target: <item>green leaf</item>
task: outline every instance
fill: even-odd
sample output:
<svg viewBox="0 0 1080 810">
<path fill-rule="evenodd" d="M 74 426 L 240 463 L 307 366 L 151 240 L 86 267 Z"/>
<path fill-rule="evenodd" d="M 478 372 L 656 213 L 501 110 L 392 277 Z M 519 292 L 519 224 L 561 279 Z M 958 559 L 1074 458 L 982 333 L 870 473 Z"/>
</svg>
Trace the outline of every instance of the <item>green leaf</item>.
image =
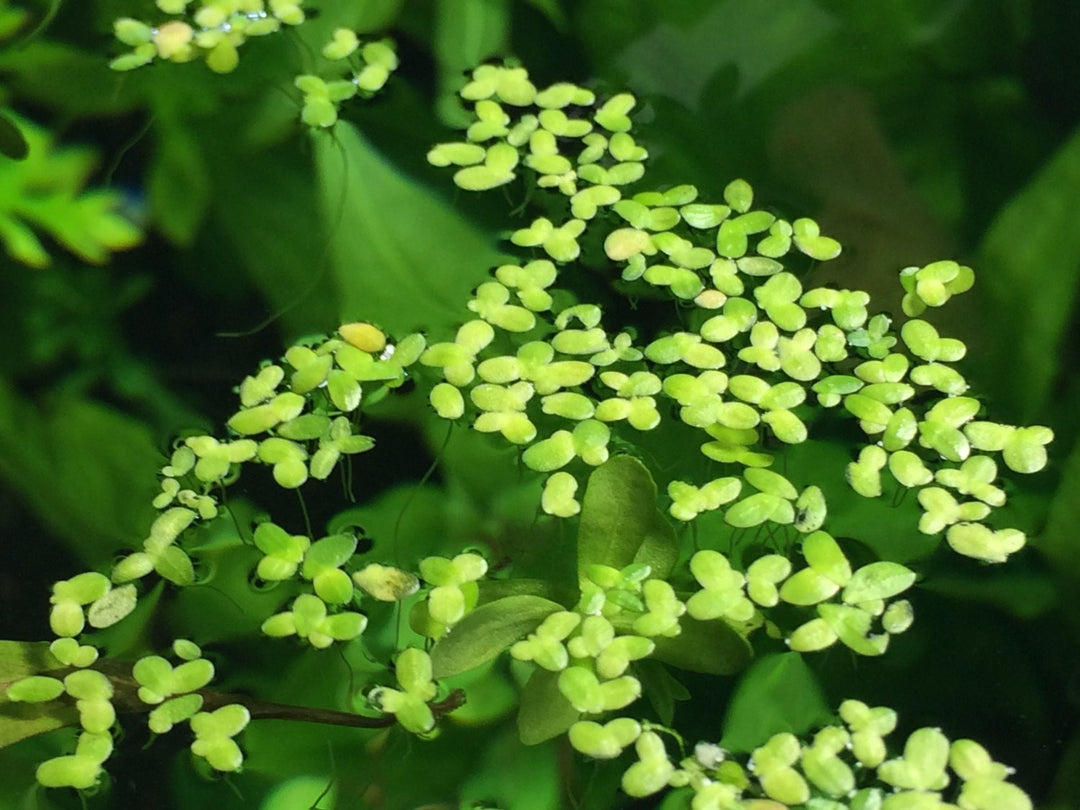
<svg viewBox="0 0 1080 810">
<path fill-rule="evenodd" d="M 722 620 L 700 621 L 684 615 L 680 620 L 681 632 L 675 638 L 659 637 L 653 639 L 656 645 L 653 657 L 660 661 L 685 670 L 716 675 L 730 675 L 745 669 L 752 657 L 752 649 L 744 636 Z"/>
<path fill-rule="evenodd" d="M 20 129 L 6 116 L 0 114 L 0 154 L 13 160 L 22 160 L 26 158 L 29 150 L 28 144 Z"/>
<path fill-rule="evenodd" d="M 450 634 L 439 640 L 432 649 L 431 658 L 435 678 L 445 678 L 468 671 L 492 659 L 509 646 L 534 630 L 549 615 L 563 608 L 559 603 L 534 595 L 517 595 L 495 600 L 477 608 L 458 623 Z"/>
<path fill-rule="evenodd" d="M 663 664 L 653 658 L 647 658 L 635 663 L 634 673 L 642 683 L 642 691 L 663 724 L 670 726 L 673 721 L 676 702 L 690 699 L 691 694 L 681 682 L 671 674 Z"/>
<path fill-rule="evenodd" d="M 62 663 L 51 654 L 48 642 L 24 642 L 2 640 L 0 644 L 0 749 L 35 735 L 78 723 L 78 713 L 73 706 L 53 702 L 43 703 L 20 703 L 10 701 L 6 696 L 7 687 L 12 683 L 26 677 L 62 667 Z"/>
<path fill-rule="evenodd" d="M 62 662 L 50 653 L 50 642 L 26 642 L 1 640 L 0 645 L 0 692 L 4 691 L 11 682 L 64 666 Z"/>
<path fill-rule="evenodd" d="M 1080 131 L 1076 131 L 1030 183 L 1000 211 L 985 236 L 979 250 L 979 284 L 985 293 L 982 314 L 985 323 L 1006 323 L 1021 318 L 1022 327 L 1009 331 L 1008 351 L 1010 374 L 983 374 L 989 384 L 996 382 L 994 398 L 1009 404 L 1026 418 L 1041 410 L 1064 357 L 1061 343 L 1072 317 L 1080 276 L 1080 231 L 1075 226 L 1075 215 L 1080 205 Z"/>
<path fill-rule="evenodd" d="M 635 561 L 657 564 L 670 570 L 675 541 L 672 528 L 656 507 L 656 487 L 649 472 L 641 462 L 630 456 L 614 456 L 595 470 L 589 477 L 583 501 L 578 537 L 578 577 L 585 577 L 589 566 L 599 564 L 621 569 Z M 635 560 L 639 553 L 644 559 Z"/>
<path fill-rule="evenodd" d="M 449 331 L 449 326 L 461 321 L 461 302 L 470 299 L 470 291 L 484 281 L 489 267 L 505 263 L 506 257 L 495 250 L 488 235 L 463 218 L 453 207 L 393 166 L 348 122 L 338 122 L 332 135 L 320 133 L 315 136 L 315 161 L 320 183 L 323 212 L 334 233 L 330 248 L 339 289 L 338 300 L 341 320 L 375 320 L 387 332 L 409 333 L 420 328 Z M 356 256 L 364 256 L 363 268 L 358 270 Z"/>
<path fill-rule="evenodd" d="M 191 127 L 184 125 L 172 103 L 157 103 L 155 107 L 158 131 L 161 135 L 158 149 L 147 179 L 147 190 L 157 228 L 174 244 L 184 246 L 190 245 L 196 234 L 210 201 L 212 186 L 206 162 Z"/>
<path fill-rule="evenodd" d="M 720 746 L 734 752 L 749 752 L 777 733 L 790 732 L 799 735 L 818 725 L 824 725 L 830 721 L 831 713 L 817 679 L 798 652 L 789 652 L 760 658 L 743 676 L 728 706 L 723 726 L 724 730 Z"/>
<path fill-rule="evenodd" d="M 18 491 L 38 516 L 86 562 L 95 564 L 144 534 L 152 513 L 149 502 L 155 493 L 155 476 L 163 460 L 148 429 L 137 421 L 103 405 L 69 394 L 47 403 L 32 402 L 19 396 L 14 389 L 0 381 L 0 475 Z"/>
<path fill-rule="evenodd" d="M 574 709 L 558 688 L 559 673 L 538 668 L 532 675 L 523 690 L 517 720 L 519 736 L 524 745 L 535 745 L 565 733 L 581 717 L 580 712 Z"/>
</svg>

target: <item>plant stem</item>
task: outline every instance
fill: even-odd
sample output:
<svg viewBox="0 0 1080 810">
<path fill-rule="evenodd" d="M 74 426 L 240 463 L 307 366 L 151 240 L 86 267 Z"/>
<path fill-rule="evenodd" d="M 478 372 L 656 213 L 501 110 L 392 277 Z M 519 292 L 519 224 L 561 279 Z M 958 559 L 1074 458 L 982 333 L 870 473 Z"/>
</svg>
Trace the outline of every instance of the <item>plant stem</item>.
<svg viewBox="0 0 1080 810">
<path fill-rule="evenodd" d="M 212 711 L 225 705 L 238 704 L 247 708 L 253 720 L 272 719 L 364 728 L 387 728 L 397 723 L 393 714 L 374 717 L 349 712 L 265 701 L 245 695 L 201 689 L 192 693 L 203 697 L 203 710 Z M 155 707 L 138 698 L 139 683 L 132 677 L 131 666 L 117 661 L 102 659 L 93 667 L 107 676 L 114 689 L 112 702 L 118 713 L 147 713 Z M 436 719 L 455 710 L 465 703 L 465 693 L 458 688 L 441 700 L 429 705 Z M 68 667 L 44 674 L 62 678 L 76 669 Z"/>
</svg>

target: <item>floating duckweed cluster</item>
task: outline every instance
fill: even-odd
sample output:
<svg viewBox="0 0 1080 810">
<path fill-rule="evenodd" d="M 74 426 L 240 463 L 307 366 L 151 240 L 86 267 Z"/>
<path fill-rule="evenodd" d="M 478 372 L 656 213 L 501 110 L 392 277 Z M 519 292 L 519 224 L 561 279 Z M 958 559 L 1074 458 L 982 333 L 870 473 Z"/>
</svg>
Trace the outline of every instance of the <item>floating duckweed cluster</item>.
<svg viewBox="0 0 1080 810">
<path fill-rule="evenodd" d="M 127 71 L 147 65 L 158 59 L 178 63 L 202 59 L 209 69 L 217 73 L 231 73 L 239 63 L 239 48 L 249 39 L 277 33 L 284 26 L 298 26 L 306 20 L 301 0 L 156 0 L 156 6 L 168 19 L 152 23 L 128 17 L 117 19 L 114 24 L 114 35 L 119 42 L 132 49 L 109 63 L 112 70 Z M 328 80 L 313 74 L 302 74 L 295 79 L 295 85 L 303 95 L 302 120 L 307 126 L 329 128 L 336 120 L 340 103 L 356 96 L 368 97 L 380 91 L 399 63 L 392 43 L 388 40 L 361 42 L 355 31 L 338 27 L 321 50 L 322 58 L 331 63 L 346 62 L 349 71 L 343 76 L 335 64 L 336 75 Z"/>
<path fill-rule="evenodd" d="M 121 43 L 132 48 L 130 52 L 114 59 L 109 66 L 115 70 L 131 70 L 161 59 L 179 63 L 203 59 L 211 70 L 218 73 L 228 73 L 235 69 L 239 60 L 238 48 L 250 38 L 276 33 L 282 25 L 295 26 L 305 21 L 302 0 L 237 0 L 204 0 L 194 3 L 190 0 L 156 0 L 156 7 L 170 19 L 153 24 L 130 18 L 119 18 L 114 25 L 114 34 Z"/>
<path fill-rule="evenodd" d="M 453 181 L 466 190 L 488 189 L 513 181 L 519 164 L 532 170 L 534 183 L 567 197 L 567 219 L 557 223 L 544 216 L 511 235 L 511 242 L 542 254 L 496 269 L 494 280 L 480 284 L 467 308 L 477 315 L 449 342 L 433 344 L 419 358 L 444 376 L 431 392 L 431 403 L 445 419 L 471 419 L 472 427 L 525 447 L 523 462 L 535 471 L 551 473 L 542 505 L 547 513 L 565 517 L 579 511 L 574 496 L 587 467 L 604 463 L 614 429 L 632 444 L 632 431 L 652 431 L 673 418 L 704 433 L 701 453 L 734 472 L 709 482 L 671 482 L 671 515 L 683 521 L 727 505 L 724 516 L 731 526 L 795 525 L 797 489 L 778 474 L 765 491 L 751 481 L 754 470 L 772 467 L 778 446 L 799 444 L 812 437 L 807 421 L 821 414 L 809 405 L 843 409 L 865 433 L 868 443 L 846 472 L 854 491 L 868 498 L 881 497 L 883 469 L 903 488 L 916 490 L 925 513 L 919 530 L 940 535 L 960 554 L 1000 562 L 1025 544 L 1020 531 L 991 529 L 983 521 L 1004 501 L 993 452 L 1014 472 L 1031 473 L 1045 466 L 1049 428 L 1019 428 L 977 419 L 983 407 L 953 364 L 964 356 L 967 347 L 915 316 L 972 287 L 972 270 L 951 260 L 902 270 L 907 319 L 896 332 L 887 316 L 870 314 L 866 292 L 805 285 L 781 260 L 793 252 L 821 262 L 837 257 L 842 247 L 807 217 L 790 222 L 754 205 L 753 189 L 742 179 L 727 184 L 721 202 L 705 202 L 690 184 L 663 190 L 631 190 L 643 177 L 647 152 L 629 133 L 635 98 L 625 93 L 600 104 L 588 89 L 562 83 L 539 91 L 522 68 L 486 65 L 476 70 L 461 95 L 474 103 L 476 117 L 463 142 L 439 144 L 427 156 L 434 165 L 458 167 Z M 552 295 L 561 265 L 577 260 L 585 227 L 600 229 L 605 253 L 623 282 L 668 290 L 674 298 L 695 304 L 691 325 L 636 346 L 632 335 L 605 331 L 599 305 L 575 302 L 559 309 Z"/>
<path fill-rule="evenodd" d="M 634 753 L 622 776 L 622 789 L 633 798 L 682 789 L 694 810 L 1030 810 L 1032 803 L 979 744 L 923 728 L 910 735 L 900 756 L 889 760 L 884 738 L 897 725 L 894 711 L 849 700 L 840 705 L 838 721 L 803 741 L 785 732 L 765 741 L 743 762 L 705 741 L 688 752 L 676 731 L 634 716 L 608 717 L 633 705 L 647 688 L 636 666 L 645 659 L 705 674 L 734 674 L 748 663 L 756 629 L 804 654 L 842 644 L 859 655 L 877 656 L 913 622 L 914 570 L 887 559 L 856 566 L 828 530 L 829 508 L 821 483 L 831 472 L 867 500 L 911 490 L 922 512 L 912 530 L 941 537 L 962 556 L 1000 563 L 1025 545 L 1023 532 L 991 523 L 992 511 L 1006 504 L 998 463 L 1019 474 L 1043 469 L 1051 430 L 990 422 L 956 366 L 966 347 L 919 317 L 972 286 L 972 270 L 949 260 L 902 271 L 904 323 L 873 313 L 866 292 L 808 285 L 804 266 L 837 257 L 842 247 L 808 218 L 786 220 L 758 206 L 746 180 L 730 181 L 717 202 L 703 199 L 695 187 L 643 188 L 647 150 L 630 135 L 635 98 L 625 93 L 601 101 L 588 89 L 565 83 L 538 90 L 523 68 L 483 65 L 461 91 L 476 113 L 463 141 L 433 146 L 429 162 L 453 168 L 457 186 L 479 192 L 525 178 L 553 195 L 554 205 L 509 239 L 528 252 L 476 288 L 455 335 L 409 335 L 394 343 L 372 323 L 345 324 L 332 336 L 297 345 L 241 382 L 225 435 L 184 437 L 162 469 L 157 518 L 140 546 L 105 574 L 90 571 L 54 585 L 50 618 L 57 669 L 12 684 L 11 700 L 75 699 L 82 731 L 74 753 L 44 762 L 37 773 L 42 785 L 91 788 L 112 749 L 114 680 L 96 667 L 98 650 L 78 640 L 89 628 L 108 628 L 131 613 L 151 573 L 181 588 L 195 583 L 195 537 L 226 514 L 220 494 L 248 465 L 263 466 L 284 490 L 327 479 L 341 463 L 374 447 L 361 428 L 361 412 L 413 377 L 437 414 L 517 446 L 523 466 L 545 478 L 537 510 L 577 526 L 577 593 L 566 605 L 529 581 L 487 594 L 486 585 L 513 585 L 513 562 L 495 578 L 481 551 L 418 559 L 412 572 L 357 554 L 357 537 L 341 532 L 317 540 L 267 519 L 253 529 L 254 577 L 268 583 L 297 581 L 288 601 L 260 624 L 264 636 L 315 647 L 364 643 L 363 600 L 401 603 L 425 646 L 407 646 L 395 656 L 395 685 L 370 689 L 362 705 L 423 738 L 437 733 L 438 680 L 472 670 L 504 653 L 530 670 L 519 718 L 523 741 L 538 742 L 566 732 L 574 749 L 597 760 Z M 251 718 L 240 702 L 202 712 L 214 668 L 194 643 L 182 639 L 168 658 L 148 654 L 134 663 L 132 674 L 154 734 L 186 722 L 196 737 L 190 749 L 218 771 L 237 771 L 244 760 L 235 738 Z M 190 16 L 196 25 L 231 36 L 198 38 L 162 49 L 160 29 L 117 23 L 135 58 L 206 59 L 217 70 L 246 34 L 235 18 L 295 24 L 303 19 L 298 5 L 205 3 Z M 615 291 L 669 300 L 680 306 L 670 328 L 640 341 L 633 329 L 606 329 L 604 309 L 557 283 L 581 256 L 587 228 Z M 382 85 L 397 60 L 384 42 L 364 45 L 342 28 L 323 51 L 328 60 L 360 58 L 365 65 L 352 81 L 298 78 L 308 126 L 332 126 L 341 100 Z M 822 418 L 849 420 L 863 435 L 845 469 L 815 469 L 813 481 L 783 474 L 785 453 L 813 438 Z M 616 452 L 655 430 L 694 436 L 702 454 L 657 491 L 652 472 L 634 456 Z M 717 537 L 691 549 L 677 529 L 704 517 L 721 519 L 729 534 L 762 529 L 747 555 Z M 158 1 L 165 13 L 187 14 L 187 3 Z M 689 481 L 694 469 L 708 469 L 713 476 Z"/>
</svg>

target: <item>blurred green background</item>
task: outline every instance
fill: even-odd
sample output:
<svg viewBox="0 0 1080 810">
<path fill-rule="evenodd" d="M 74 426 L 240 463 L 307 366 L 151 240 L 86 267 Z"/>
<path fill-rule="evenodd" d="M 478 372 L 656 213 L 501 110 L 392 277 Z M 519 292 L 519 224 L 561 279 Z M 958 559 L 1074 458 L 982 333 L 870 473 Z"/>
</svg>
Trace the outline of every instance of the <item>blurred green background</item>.
<svg viewBox="0 0 1080 810">
<path fill-rule="evenodd" d="M 846 246 L 827 279 L 871 291 L 881 308 L 898 312 L 900 267 L 953 257 L 976 268 L 977 286 L 938 321 L 971 347 L 962 368 L 1004 422 L 1049 424 L 1057 433 L 1048 470 L 1015 482 L 1010 494 L 1015 522 L 1031 536 L 1031 546 L 1001 570 L 934 559 L 915 597 L 919 621 L 879 662 L 827 655 L 817 666 L 831 704 L 850 695 L 895 706 L 907 728 L 927 724 L 982 741 L 1045 810 L 1080 808 L 1079 545 L 1080 479 L 1077 296 L 1080 256 L 1080 3 L 1036 0 L 311 0 L 312 20 L 293 31 L 246 44 L 234 74 L 214 76 L 201 64 L 161 64 L 126 74 L 109 72 L 112 21 L 119 16 L 156 19 L 153 5 L 132 0 L 0 3 L 0 110 L 41 139 L 26 162 L 0 156 L 0 220 L 27 220 L 25 198 L 46 198 L 59 176 L 119 195 L 126 216 L 147 227 L 146 241 L 97 265 L 35 224 L 52 261 L 38 269 L 0 256 L 0 638 L 46 639 L 49 583 L 108 560 L 143 537 L 162 456 L 178 431 L 218 425 L 233 409 L 233 385 L 289 341 L 361 317 L 396 332 L 417 328 L 444 335 L 462 318 L 464 297 L 504 255 L 499 233 L 522 224 L 519 202 L 499 192 L 467 196 L 425 163 L 424 153 L 464 119 L 453 95 L 468 68 L 485 59 L 515 56 L 541 85 L 563 79 L 640 97 L 636 137 L 649 148 L 652 184 L 694 183 L 711 199 L 735 176 L 748 178 L 768 207 L 815 217 Z M 559 808 L 566 752 L 546 745 L 520 754 L 510 726 L 452 731 L 436 742 L 379 745 L 348 732 L 270 725 L 247 735 L 251 766 L 228 785 L 193 777 L 180 740 L 128 751 L 112 763 L 112 793 L 88 800 L 90 806 L 309 808 L 333 775 L 339 807 L 456 807 L 457 796 L 519 810 Z M 314 69 L 318 49 L 339 24 L 397 40 L 402 65 L 380 97 L 342 108 L 351 129 L 311 136 L 299 125 L 294 75 Z M 380 444 L 356 482 L 360 500 L 425 473 L 434 450 L 408 402 L 370 427 Z M 12 807 L 79 807 L 77 797 L 33 790 L 32 765 L 57 749 L 47 737 L 0 751 L 0 800 Z M 307 655 L 282 668 L 257 650 L 233 650 L 288 684 L 294 699 L 318 702 L 327 674 Z M 449 460 L 441 480 L 471 495 L 474 510 L 489 508 L 491 470 Z"/>
</svg>

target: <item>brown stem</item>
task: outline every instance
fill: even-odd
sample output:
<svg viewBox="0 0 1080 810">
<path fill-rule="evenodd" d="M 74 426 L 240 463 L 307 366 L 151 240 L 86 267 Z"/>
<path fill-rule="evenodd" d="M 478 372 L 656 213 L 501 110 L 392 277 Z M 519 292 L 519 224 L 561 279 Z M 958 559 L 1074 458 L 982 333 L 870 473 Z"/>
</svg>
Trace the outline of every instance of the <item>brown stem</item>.
<svg viewBox="0 0 1080 810">
<path fill-rule="evenodd" d="M 274 719 L 363 728 L 387 728 L 397 723 L 393 715 L 374 717 L 348 712 L 264 701 L 244 695 L 232 694 L 200 688 L 194 692 L 202 697 L 204 710 L 211 711 L 229 704 L 239 704 L 247 708 L 253 720 Z M 138 698 L 139 683 L 133 678 L 130 665 L 102 658 L 94 668 L 106 675 L 114 688 L 112 702 L 118 713 L 146 713 L 154 708 Z M 462 706 L 465 702 L 464 690 L 456 689 L 441 701 L 429 705 L 436 719 Z M 61 679 L 75 669 L 68 667 L 47 674 Z"/>
</svg>

